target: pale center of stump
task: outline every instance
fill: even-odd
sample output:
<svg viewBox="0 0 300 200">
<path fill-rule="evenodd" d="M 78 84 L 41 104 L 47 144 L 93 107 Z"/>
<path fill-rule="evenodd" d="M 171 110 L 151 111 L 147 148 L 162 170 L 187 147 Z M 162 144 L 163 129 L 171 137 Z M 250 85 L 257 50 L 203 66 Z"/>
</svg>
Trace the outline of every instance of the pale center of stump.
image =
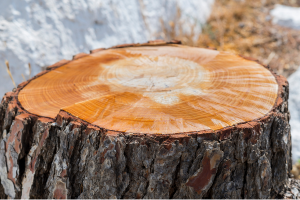
<svg viewBox="0 0 300 200">
<path fill-rule="evenodd" d="M 108 83 L 113 91 L 120 91 L 120 89 L 124 91 L 132 91 L 140 93 L 158 103 L 165 104 L 170 104 L 179 103 L 180 99 L 178 95 L 182 94 L 187 95 L 200 95 L 204 92 L 200 89 L 200 84 L 203 80 L 204 69 L 198 64 L 192 61 L 183 59 L 165 56 L 145 56 L 137 58 L 128 58 L 124 60 L 118 61 L 110 65 L 101 65 L 105 68 L 99 77 L 99 82 Z"/>
</svg>

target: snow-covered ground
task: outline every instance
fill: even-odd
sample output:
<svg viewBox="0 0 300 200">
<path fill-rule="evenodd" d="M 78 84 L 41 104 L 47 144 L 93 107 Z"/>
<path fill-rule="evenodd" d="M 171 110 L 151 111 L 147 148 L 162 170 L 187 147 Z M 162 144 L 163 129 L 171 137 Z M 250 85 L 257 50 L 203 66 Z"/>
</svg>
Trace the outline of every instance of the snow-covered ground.
<svg viewBox="0 0 300 200">
<path fill-rule="evenodd" d="M 288 80 L 289 82 L 290 89 L 289 102 L 289 108 L 291 116 L 290 124 L 291 126 L 292 140 L 292 144 L 293 152 L 292 150 L 293 158 L 294 163 L 300 159 L 300 67 L 296 72 L 291 75 Z"/>
<path fill-rule="evenodd" d="M 288 80 L 289 82 L 290 93 L 289 98 L 289 108 L 291 116 L 290 125 L 291 125 L 292 143 L 292 148 L 293 162 L 299 161 L 300 157 L 300 67 L 296 72 L 291 75 Z M 276 24 L 290 28 L 296 29 L 300 29 L 300 8 L 286 6 L 278 4 L 270 13 L 272 18 L 273 18 L 272 23 Z"/>
<path fill-rule="evenodd" d="M 300 8 L 287 6 L 283 5 L 277 4 L 273 10 L 270 13 L 273 19 L 272 18 L 272 22 L 281 26 L 287 27 L 300 30 Z"/>
<path fill-rule="evenodd" d="M 12 74 L 17 84 L 23 81 L 22 74 L 28 79 L 29 72 L 28 63 L 32 65 L 32 75 L 40 72 L 43 68 L 56 62 L 62 59 L 71 59 L 72 55 L 82 52 L 88 52 L 92 49 L 126 43 L 140 43 L 155 39 L 163 39 L 162 30 L 162 22 L 168 26 L 169 22 L 176 20 L 182 22 L 182 29 L 190 33 L 193 26 L 196 37 L 201 31 L 201 27 L 205 22 L 210 13 L 211 7 L 214 0 L 99 0 L 49 0 L 45 1 L 31 0 L 2 0 L 0 3 L 0 96 L 3 97 L 4 93 L 12 89 L 13 85 L 5 68 L 5 60 L 9 61 Z M 179 15 L 177 9 L 181 12 L 180 19 L 177 19 Z"/>
</svg>

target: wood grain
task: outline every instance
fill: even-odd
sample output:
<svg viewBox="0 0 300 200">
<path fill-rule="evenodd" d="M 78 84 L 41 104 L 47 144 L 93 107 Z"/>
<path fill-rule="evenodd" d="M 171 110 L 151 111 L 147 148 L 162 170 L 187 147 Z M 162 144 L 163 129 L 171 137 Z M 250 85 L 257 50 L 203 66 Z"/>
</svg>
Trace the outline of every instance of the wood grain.
<svg viewBox="0 0 300 200">
<path fill-rule="evenodd" d="M 245 58 L 227 53 L 178 45 L 178 41 L 165 42 L 161 41 L 153 41 L 143 44 L 128 44 L 105 49 L 92 50 L 90 55 L 82 53 L 74 56 L 72 61 L 61 60 L 29 80 L 22 83 L 11 92 L 6 93 L 0 104 L 0 197 L 21 199 L 36 198 L 40 199 L 53 198 L 95 199 L 122 198 L 205 199 L 279 198 L 286 197 L 285 192 L 295 186 L 290 184 L 289 173 L 292 165 L 288 102 L 289 86 L 286 79 L 271 72 L 251 58 Z"/>
<path fill-rule="evenodd" d="M 92 124 L 106 129 L 124 132 L 143 133 L 169 134 L 207 130 L 215 130 L 263 117 L 272 109 L 277 98 L 278 85 L 274 76 L 268 69 L 257 63 L 229 53 L 174 44 L 167 45 L 128 47 L 103 50 L 77 59 L 51 71 L 31 81 L 19 92 L 18 99 L 24 109 L 33 114 L 53 118 L 62 110 Z"/>
</svg>

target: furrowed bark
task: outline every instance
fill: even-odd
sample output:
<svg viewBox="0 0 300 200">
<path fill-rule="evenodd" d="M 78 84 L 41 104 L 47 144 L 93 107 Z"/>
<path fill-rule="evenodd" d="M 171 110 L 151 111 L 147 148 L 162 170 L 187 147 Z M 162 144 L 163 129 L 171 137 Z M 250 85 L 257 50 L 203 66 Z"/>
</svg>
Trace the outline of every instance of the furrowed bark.
<svg viewBox="0 0 300 200">
<path fill-rule="evenodd" d="M 98 127 L 76 117 L 62 110 L 57 115 L 55 119 L 40 116 L 29 113 L 22 107 L 18 100 L 18 94 L 27 83 L 20 84 L 16 91 L 7 93 L 3 98 L 0 107 L 0 177 L 1 181 L 0 190 L 0 198 L 178 198 L 267 198 L 296 197 L 295 190 L 297 182 L 288 178 L 291 167 L 291 141 L 288 106 L 288 84 L 285 78 L 274 74 L 279 88 L 278 98 L 272 110 L 261 118 L 213 131 L 209 131 L 169 134 L 142 134 L 114 131 Z M 70 61 L 63 61 L 50 67 L 38 77 Z M 80 55 L 73 58 L 78 59 L 86 55 Z"/>
</svg>

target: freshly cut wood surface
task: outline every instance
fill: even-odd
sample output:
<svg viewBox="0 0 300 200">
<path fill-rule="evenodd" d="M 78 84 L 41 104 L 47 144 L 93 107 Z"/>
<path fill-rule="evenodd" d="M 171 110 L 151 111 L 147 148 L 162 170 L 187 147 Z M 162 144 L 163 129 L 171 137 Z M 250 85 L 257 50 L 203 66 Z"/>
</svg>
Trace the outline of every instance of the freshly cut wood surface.
<svg viewBox="0 0 300 200">
<path fill-rule="evenodd" d="M 25 110 L 36 115 L 55 118 L 61 109 L 92 124 L 108 129 L 122 132 L 167 134 L 208 130 L 216 130 L 239 123 L 260 118 L 267 114 L 273 107 L 277 98 L 278 86 L 275 78 L 271 72 L 263 66 L 257 63 L 229 53 L 205 49 L 172 44 L 173 45 L 129 47 L 104 50 L 93 54 L 82 57 L 49 72 L 33 80 L 21 90 L 18 96 L 19 101 Z"/>
<path fill-rule="evenodd" d="M 71 61 L 63 60 L 51 66 L 30 80 L 22 83 L 11 92 L 6 93 L 0 104 L 0 198 L 76 199 L 141 198 L 147 199 L 154 198 L 197 199 L 204 198 L 221 199 L 281 198 L 289 185 L 289 172 L 291 168 L 291 139 L 289 122 L 288 99 L 289 87 L 286 79 L 273 73 L 259 63 L 231 54 L 210 50 L 177 45 L 178 41 L 152 41 L 145 44 L 128 44 L 106 49 L 93 50 L 90 54 L 76 54 Z"/>
</svg>

